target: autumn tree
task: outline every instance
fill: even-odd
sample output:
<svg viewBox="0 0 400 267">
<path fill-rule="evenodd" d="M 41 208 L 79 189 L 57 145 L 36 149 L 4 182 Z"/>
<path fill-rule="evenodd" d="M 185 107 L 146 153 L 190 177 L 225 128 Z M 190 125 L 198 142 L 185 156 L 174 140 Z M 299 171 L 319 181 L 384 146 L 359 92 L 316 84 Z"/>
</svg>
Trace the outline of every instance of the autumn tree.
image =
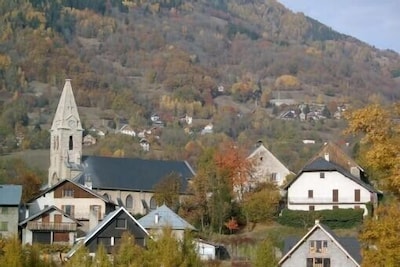
<svg viewBox="0 0 400 267">
<path fill-rule="evenodd" d="M 114 260 L 115 266 L 122 267 L 139 267 L 143 266 L 143 258 L 144 250 L 135 243 L 135 238 L 129 232 L 125 232 L 122 236 L 119 244 L 115 254 L 114 255 Z"/>
<path fill-rule="evenodd" d="M 400 111 L 400 104 L 385 108 L 377 104 L 373 104 L 364 108 L 352 111 L 345 114 L 345 116 L 348 121 L 348 127 L 346 132 L 350 134 L 361 136 L 360 148 L 358 154 L 361 164 L 366 167 L 371 176 L 379 187 L 398 195 L 400 194 L 400 170 L 398 148 L 400 144 L 399 125 L 396 121 Z"/>
<path fill-rule="evenodd" d="M 376 217 L 370 218 L 365 221 L 359 238 L 360 238 L 362 245 L 362 252 L 363 260 L 362 265 L 365 267 L 391 267 L 400 266 L 400 225 L 397 220 L 400 216 L 400 209 L 398 203 L 395 204 L 385 205 L 378 208 L 376 212 Z"/>
<path fill-rule="evenodd" d="M 260 243 L 259 244 L 256 251 L 256 256 L 254 262 L 254 266 L 257 267 L 274 267 L 278 265 L 278 261 L 275 254 L 275 247 L 272 241 L 268 238 L 266 238 Z"/>
<path fill-rule="evenodd" d="M 157 203 L 157 205 L 161 206 L 161 205 L 165 204 L 170 207 L 176 209 L 179 205 L 179 197 L 181 190 L 181 181 L 178 173 L 171 173 L 163 178 L 163 179 L 154 186 L 154 197 Z"/>
<path fill-rule="evenodd" d="M 270 221 L 275 217 L 278 210 L 279 202 L 281 197 L 280 196 L 279 190 L 275 184 L 269 183 L 259 184 L 254 190 L 245 193 L 242 204 L 243 210 L 248 222 L 253 223 L 253 226 L 257 223 L 261 222 Z M 248 229 L 252 229 L 254 227 L 251 227 Z"/>
</svg>

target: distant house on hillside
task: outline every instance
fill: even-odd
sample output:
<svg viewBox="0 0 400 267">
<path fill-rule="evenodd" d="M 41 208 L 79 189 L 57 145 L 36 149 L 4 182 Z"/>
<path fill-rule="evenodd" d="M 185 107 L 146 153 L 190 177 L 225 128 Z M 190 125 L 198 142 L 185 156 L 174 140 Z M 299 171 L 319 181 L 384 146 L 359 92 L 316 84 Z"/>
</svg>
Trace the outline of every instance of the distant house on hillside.
<svg viewBox="0 0 400 267">
<path fill-rule="evenodd" d="M 119 133 L 127 135 L 134 137 L 136 136 L 136 132 L 134 131 L 132 127 L 127 124 L 125 124 L 120 128 Z"/>
</svg>

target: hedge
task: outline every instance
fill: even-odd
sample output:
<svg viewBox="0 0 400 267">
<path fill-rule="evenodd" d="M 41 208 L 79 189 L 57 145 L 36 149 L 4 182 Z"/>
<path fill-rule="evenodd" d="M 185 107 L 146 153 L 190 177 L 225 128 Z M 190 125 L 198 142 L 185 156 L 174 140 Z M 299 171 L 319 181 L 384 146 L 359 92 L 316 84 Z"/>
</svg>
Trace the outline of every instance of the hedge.
<svg viewBox="0 0 400 267">
<path fill-rule="evenodd" d="M 333 229 L 338 228 L 351 228 L 358 225 L 362 223 L 364 210 L 362 209 L 340 209 L 328 210 L 308 211 L 292 210 L 284 209 L 281 214 L 278 218 L 278 223 L 288 226 L 295 227 L 302 227 L 306 228 L 315 225 L 315 220 L 319 220 L 322 223 Z"/>
</svg>

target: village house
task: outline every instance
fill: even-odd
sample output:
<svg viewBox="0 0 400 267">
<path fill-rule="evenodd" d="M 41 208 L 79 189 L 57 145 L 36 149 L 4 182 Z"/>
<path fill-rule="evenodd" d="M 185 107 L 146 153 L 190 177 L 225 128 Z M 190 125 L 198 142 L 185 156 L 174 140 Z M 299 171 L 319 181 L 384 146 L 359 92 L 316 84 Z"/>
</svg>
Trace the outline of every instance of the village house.
<svg viewBox="0 0 400 267">
<path fill-rule="evenodd" d="M 120 243 L 123 234 L 127 232 L 135 238 L 135 244 L 144 247 L 146 246 L 146 239 L 150 237 L 149 234 L 138 222 L 124 207 L 121 207 L 110 213 L 94 228 L 82 239 L 75 244 L 67 254 L 65 258 L 68 259 L 72 257 L 81 246 L 85 246 L 88 250 L 90 255 L 94 256 L 100 244 L 102 244 L 108 254 L 111 254 Z"/>
<path fill-rule="evenodd" d="M 22 192 L 22 185 L 16 185 L 4 184 L 0 186 L 0 237 L 9 237 L 18 234 L 18 223 L 20 219 L 20 212 Z"/>
<path fill-rule="evenodd" d="M 19 225 L 22 231 L 22 244 L 30 244 L 30 245 L 38 243 L 43 244 L 56 244 L 73 245 L 77 235 L 78 227 L 81 223 L 63 211 L 54 206 L 50 206 L 46 208 L 20 222 Z"/>
<path fill-rule="evenodd" d="M 145 229 L 149 231 L 149 233 L 155 236 L 161 233 L 163 228 L 170 227 L 174 236 L 179 240 L 183 240 L 185 230 L 196 231 L 195 227 L 190 224 L 174 212 L 164 204 L 149 213 L 138 220 L 138 221 Z"/>
<path fill-rule="evenodd" d="M 279 264 L 280 267 L 360 267 L 362 258 L 361 259 L 360 245 L 357 239 L 353 237 L 347 237 L 343 238 L 339 237 L 328 227 L 316 221 L 315 225 L 300 239 L 296 238 L 287 238 L 284 242 L 284 256 L 280 259 Z"/>
<path fill-rule="evenodd" d="M 290 170 L 265 147 L 262 142 L 258 142 L 257 147 L 247 158 L 251 163 L 253 170 L 254 170 L 251 175 L 251 179 L 250 183 L 265 182 L 272 182 L 279 186 L 283 185 L 286 180 L 286 176 L 293 174 Z"/>
<path fill-rule="evenodd" d="M 104 216 L 115 209 L 116 204 L 103 196 L 98 194 L 90 189 L 90 185 L 83 185 L 67 179 L 65 179 L 46 189 L 26 203 L 28 217 L 36 216 L 42 212 L 45 209 L 51 206 L 54 206 L 61 210 L 67 215 L 79 221 L 82 226 L 82 231 L 87 231 L 94 227 L 98 222 L 102 220 Z"/>
<path fill-rule="evenodd" d="M 379 192 L 370 185 L 335 163 L 330 162 L 328 158 L 324 158 L 318 157 L 304 167 L 291 182 L 287 184 L 284 188 L 287 192 L 287 207 L 291 210 L 318 210 L 344 208 L 364 209 L 364 215 L 368 215 L 368 210 L 367 205 L 370 203 L 375 206 L 377 205 L 378 197 Z"/>
</svg>

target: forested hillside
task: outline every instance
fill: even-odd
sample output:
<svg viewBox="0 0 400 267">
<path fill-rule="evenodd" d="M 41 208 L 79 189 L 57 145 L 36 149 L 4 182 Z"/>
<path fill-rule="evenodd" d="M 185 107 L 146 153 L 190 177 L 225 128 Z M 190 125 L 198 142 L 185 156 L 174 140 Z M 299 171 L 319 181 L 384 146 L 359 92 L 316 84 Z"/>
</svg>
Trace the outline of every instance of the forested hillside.
<svg viewBox="0 0 400 267">
<path fill-rule="evenodd" d="M 185 158 L 194 163 L 202 148 L 231 138 L 249 150 L 257 140 L 262 140 L 295 172 L 322 143 L 330 138 L 339 139 L 343 121 L 331 119 L 307 122 L 280 120 L 277 116 L 286 109 L 285 105 L 276 108 L 270 103 L 270 99 L 293 99 L 297 104 L 317 104 L 325 106 L 332 115 L 339 106 L 358 107 L 369 102 L 389 103 L 399 99 L 400 56 L 392 51 L 380 51 L 354 38 L 339 33 L 302 14 L 294 14 L 276 1 L 246 0 L 140 0 L 126 1 L 24 0 L 12 1 L 0 0 L 0 9 L 0 146 L 3 153 L 16 150 L 48 148 L 48 130 L 65 78 L 71 78 L 78 106 L 86 110 L 80 114 L 85 128 L 106 126 L 111 133 L 125 121 L 138 131 L 151 127 L 150 115 L 158 113 L 165 125 L 156 136 L 149 137 L 152 149 L 145 154 L 132 139 L 110 135 L 92 152 L 99 154 L 148 157 Z M 193 117 L 193 124 L 188 128 L 178 120 L 187 114 Z M 198 134 L 210 122 L 214 127 L 212 136 Z M 302 139 L 316 139 L 317 145 L 303 146 Z"/>
</svg>

